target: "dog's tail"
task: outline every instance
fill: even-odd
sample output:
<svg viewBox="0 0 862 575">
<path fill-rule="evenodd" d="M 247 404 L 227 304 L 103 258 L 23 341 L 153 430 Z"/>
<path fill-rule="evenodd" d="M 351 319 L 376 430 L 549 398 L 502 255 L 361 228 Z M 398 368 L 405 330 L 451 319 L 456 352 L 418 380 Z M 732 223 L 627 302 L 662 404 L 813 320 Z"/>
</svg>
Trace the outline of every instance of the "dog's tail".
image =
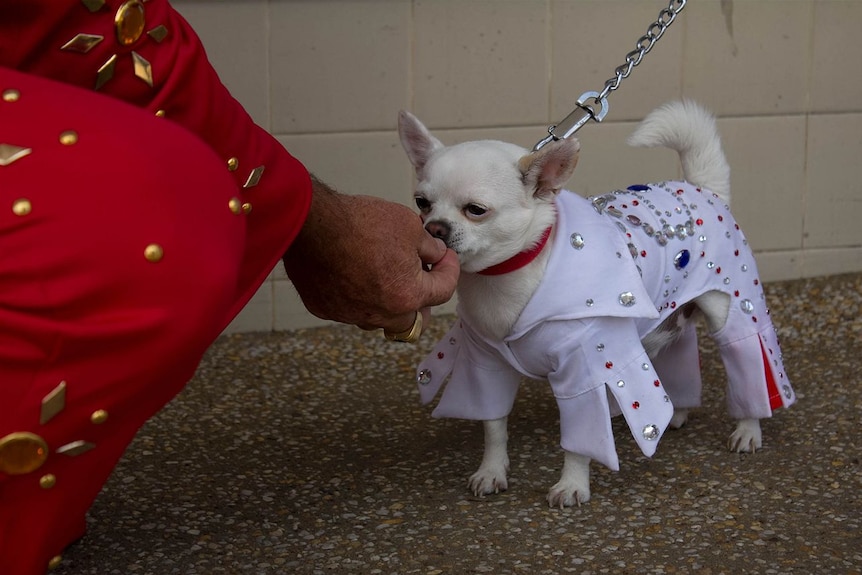
<svg viewBox="0 0 862 575">
<path fill-rule="evenodd" d="M 690 183 L 708 188 L 729 204 L 730 200 L 730 169 L 722 149 L 715 119 L 711 113 L 692 100 L 671 101 L 651 112 L 638 126 L 628 140 L 631 146 L 648 147 L 663 146 L 676 150 L 679 154 L 684 177 Z"/>
</svg>

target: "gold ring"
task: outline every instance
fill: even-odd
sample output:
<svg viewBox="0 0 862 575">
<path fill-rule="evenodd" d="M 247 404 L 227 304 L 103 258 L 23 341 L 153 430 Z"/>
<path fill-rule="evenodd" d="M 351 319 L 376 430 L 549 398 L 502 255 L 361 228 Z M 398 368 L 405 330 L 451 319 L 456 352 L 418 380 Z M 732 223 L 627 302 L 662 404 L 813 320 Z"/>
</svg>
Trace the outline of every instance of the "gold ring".
<svg viewBox="0 0 862 575">
<path fill-rule="evenodd" d="M 419 339 L 422 331 L 423 323 L 423 317 L 421 312 L 417 311 L 413 325 L 407 330 L 397 333 L 392 333 L 384 329 L 384 335 L 387 340 L 409 343 L 416 343 Z"/>
</svg>

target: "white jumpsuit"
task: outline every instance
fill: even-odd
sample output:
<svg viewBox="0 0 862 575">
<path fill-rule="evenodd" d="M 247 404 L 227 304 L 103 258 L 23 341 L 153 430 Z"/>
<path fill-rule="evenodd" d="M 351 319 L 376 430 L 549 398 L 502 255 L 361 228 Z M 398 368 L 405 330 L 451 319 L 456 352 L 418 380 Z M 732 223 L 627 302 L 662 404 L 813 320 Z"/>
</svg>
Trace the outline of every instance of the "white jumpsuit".
<svg viewBox="0 0 862 575">
<path fill-rule="evenodd" d="M 727 293 L 732 300 L 726 325 L 714 334 L 728 375 L 727 398 L 729 415 L 736 418 L 770 418 L 773 409 L 792 404 L 796 399 L 783 367 L 779 345 L 766 305 L 752 252 L 725 204 L 715 195 L 684 182 L 662 182 L 586 199 L 565 190 L 558 195 L 555 237 L 545 276 L 511 331 L 502 341 L 485 338 L 460 319 L 416 370 L 422 403 L 429 403 L 446 384 L 433 416 L 480 420 L 498 419 L 510 413 L 521 377 L 549 380 L 560 411 L 562 448 L 595 459 L 614 470 L 620 469 L 609 417 L 622 412 L 642 452 L 651 457 L 673 413 L 673 408 L 697 407 L 700 403 L 701 381 L 695 326 L 651 362 L 640 340 L 682 306 L 710 289 Z"/>
</svg>

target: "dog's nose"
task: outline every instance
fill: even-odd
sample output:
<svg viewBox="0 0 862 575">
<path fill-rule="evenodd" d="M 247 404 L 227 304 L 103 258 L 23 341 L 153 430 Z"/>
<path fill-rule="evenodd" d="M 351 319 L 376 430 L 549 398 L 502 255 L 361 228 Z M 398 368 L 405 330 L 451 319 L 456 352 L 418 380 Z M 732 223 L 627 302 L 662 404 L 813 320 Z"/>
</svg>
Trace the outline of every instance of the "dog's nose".
<svg viewBox="0 0 862 575">
<path fill-rule="evenodd" d="M 440 239 L 448 244 L 448 239 L 450 235 L 451 229 L 448 223 L 440 221 L 430 221 L 425 226 L 426 230 L 433 236 Z"/>
</svg>

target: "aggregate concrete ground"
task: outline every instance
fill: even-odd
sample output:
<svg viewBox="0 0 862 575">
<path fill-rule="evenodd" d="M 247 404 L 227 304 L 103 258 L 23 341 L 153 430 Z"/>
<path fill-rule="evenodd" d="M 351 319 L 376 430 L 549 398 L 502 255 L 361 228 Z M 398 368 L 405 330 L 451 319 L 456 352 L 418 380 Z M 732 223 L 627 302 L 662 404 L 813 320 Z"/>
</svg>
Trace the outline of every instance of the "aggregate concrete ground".
<svg viewBox="0 0 862 575">
<path fill-rule="evenodd" d="M 211 348 L 189 386 L 141 430 L 88 515 L 89 534 L 68 549 L 55 575 L 170 574 L 585 574 L 784 574 L 862 573 L 862 473 L 860 439 L 862 428 L 862 274 L 767 284 L 767 296 L 784 351 L 785 366 L 799 397 L 797 404 L 763 422 L 764 447 L 755 454 L 730 454 L 724 446 L 734 424 L 724 412 L 723 369 L 715 349 L 703 337 L 704 408 L 693 412 L 686 427 L 666 435 L 652 460 L 641 455 L 622 420 L 614 423 L 622 469 L 617 472 L 592 464 L 592 500 L 578 509 L 549 509 L 544 499 L 561 466 L 556 406 L 547 384 L 532 382 L 523 385 L 510 422 L 510 490 L 480 499 L 466 490 L 466 479 L 478 465 L 483 447 L 480 423 L 430 418 L 430 408 L 419 405 L 413 369 L 454 318 L 437 317 L 418 346 L 387 343 L 381 335 L 343 326 L 289 332 L 222 336 Z"/>
</svg>

